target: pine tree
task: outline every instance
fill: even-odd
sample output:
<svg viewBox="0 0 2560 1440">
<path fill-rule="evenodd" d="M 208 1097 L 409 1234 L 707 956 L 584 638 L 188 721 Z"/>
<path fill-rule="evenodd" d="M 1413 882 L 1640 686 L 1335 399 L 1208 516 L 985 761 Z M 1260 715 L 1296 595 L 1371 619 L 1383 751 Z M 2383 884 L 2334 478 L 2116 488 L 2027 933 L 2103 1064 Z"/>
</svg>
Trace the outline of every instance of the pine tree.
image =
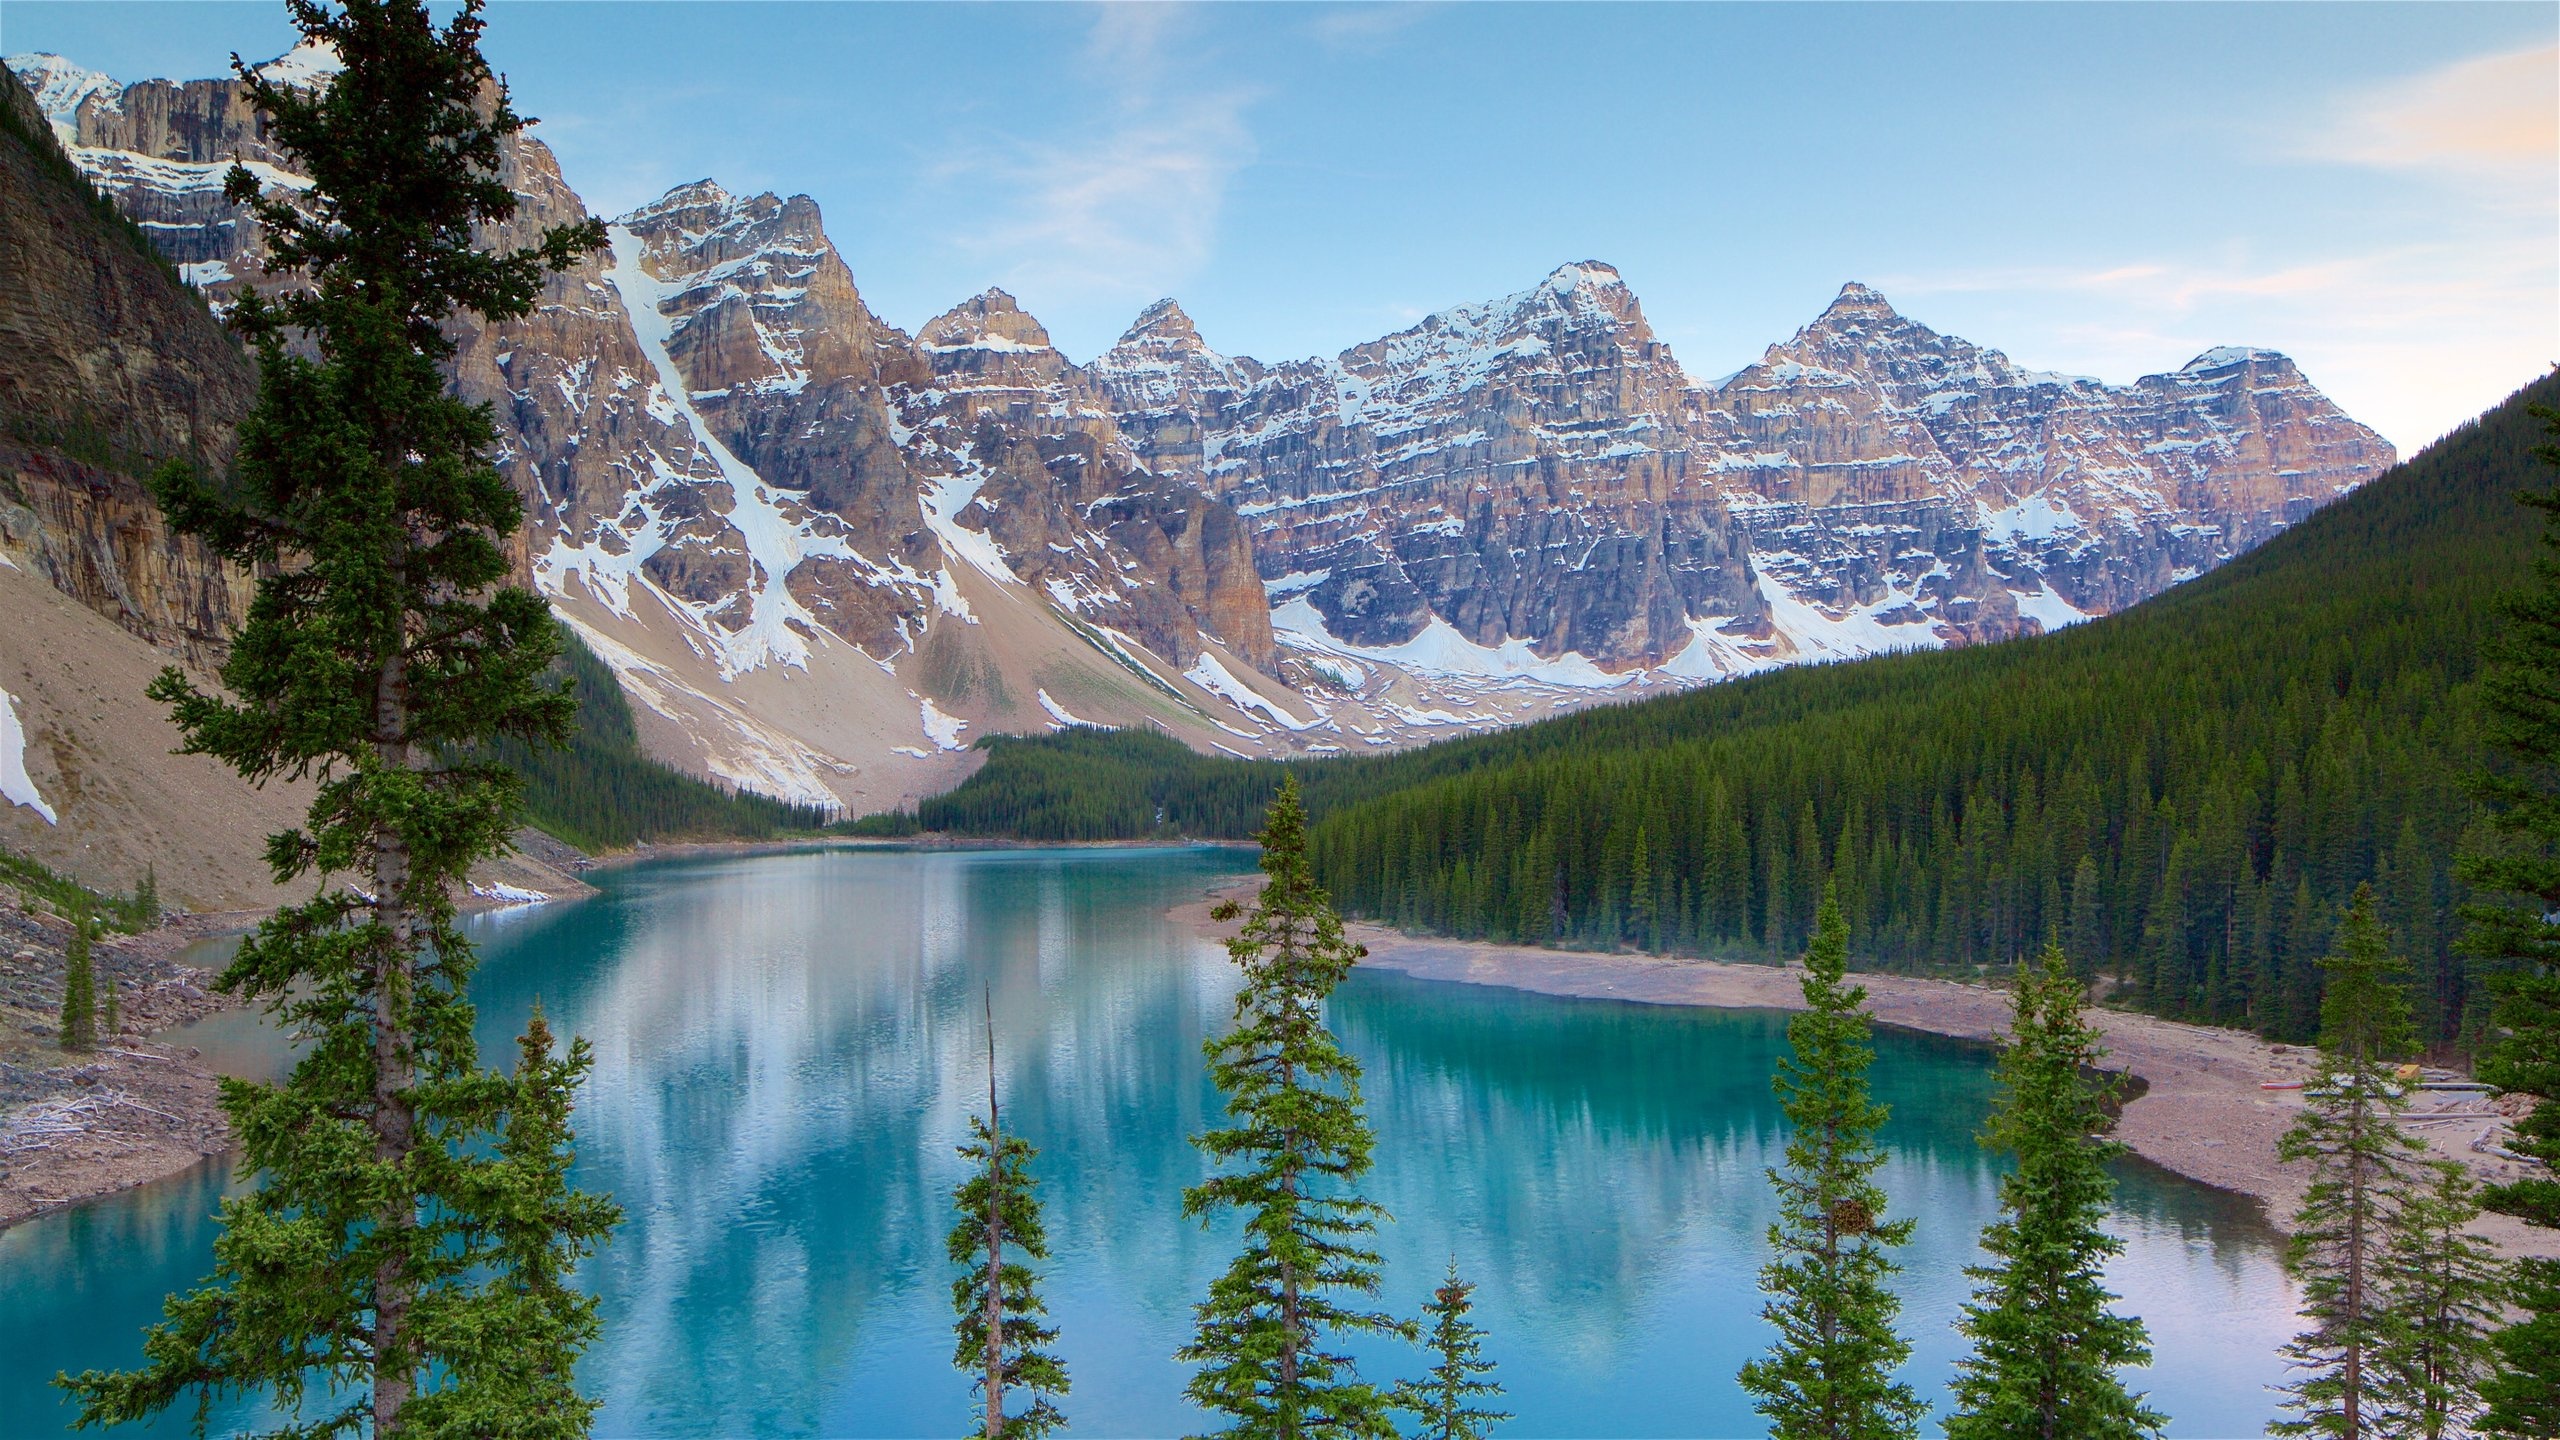
<svg viewBox="0 0 2560 1440">
<path fill-rule="evenodd" d="M 528 250 L 480 250 L 474 232 L 510 220 L 517 200 L 499 172 L 504 139 L 524 127 L 480 54 L 477 0 L 437 29 L 421 0 L 287 0 L 296 27 L 344 65 L 317 91 L 287 90 L 234 62 L 266 134 L 312 181 L 305 191 L 267 194 L 244 166 L 229 171 L 224 194 L 249 210 L 267 239 L 276 298 L 244 294 L 231 319 L 259 353 L 260 398 L 240 429 L 233 474 L 217 482 L 175 465 L 153 487 L 174 526 L 261 579 L 213 694 L 167 669 L 149 692 L 171 706 L 189 751 L 222 759 L 252 782 L 295 776 L 317 781 L 306 828 L 273 836 L 266 851 L 277 881 L 322 876 L 315 898 L 280 910 L 242 944 L 218 985 L 311 1039 L 283 1084 L 225 1083 L 223 1101 L 258 1186 L 226 1202 L 210 1283 L 171 1301 L 137 1371 L 65 1377 L 88 1424 L 140 1420 L 189 1391 L 267 1391 L 299 1437 L 366 1431 L 384 1440 L 462 1429 L 482 1433 L 582 1429 L 585 1410 L 559 1401 L 587 1333 L 581 1300 L 526 1269 L 578 1252 L 604 1211 L 557 1197 L 524 1217 L 523 1165 L 483 1139 L 512 1110 L 511 1126 L 565 1125 L 565 1081 L 548 1063 L 514 1079 L 479 1070 L 465 988 L 475 957 L 456 926 L 452 894 L 473 862 L 507 850 L 518 788 L 512 773 L 479 757 L 498 739 L 558 743 L 573 710 L 567 693 L 541 680 L 560 643 L 544 601 L 511 585 L 503 539 L 522 522 L 520 500 L 486 458 L 495 436 L 490 412 L 447 393 L 448 324 L 465 313 L 493 323 L 529 313 L 547 275 L 603 243 L 597 222 L 553 228 Z"/>
<path fill-rule="evenodd" d="M 1247 914 L 1232 900 L 1214 912 L 1221 919 L 1246 918 L 1226 948 L 1244 973 L 1233 1030 L 1204 1044 L 1213 1077 L 1225 1098 L 1228 1123 L 1194 1138 L 1220 1171 L 1183 1194 L 1185 1215 L 1204 1218 L 1232 1209 L 1244 1219 L 1244 1248 L 1196 1308 L 1197 1332 L 1177 1357 L 1200 1366 L 1186 1390 L 1196 1404 L 1230 1418 L 1229 1435 L 1247 1437 L 1391 1436 L 1386 1395 L 1358 1377 L 1349 1356 L 1326 1347 L 1339 1335 L 1404 1331 L 1387 1315 L 1357 1309 L 1348 1297 L 1376 1294 L 1381 1262 L 1368 1243 L 1385 1211 L 1355 1189 L 1371 1164 L 1374 1140 L 1361 1109 L 1358 1063 L 1342 1051 L 1323 1023 L 1323 1002 L 1361 955 L 1308 866 L 1303 807 L 1294 778 L 1288 778 L 1271 804 L 1260 839 L 1266 883 Z"/>
<path fill-rule="evenodd" d="M 477 1129 L 497 1128 L 493 1163 L 474 1167 L 460 1177 L 465 1210 L 474 1217 L 472 1240 L 488 1255 L 488 1270 L 477 1286 L 463 1290 L 470 1322 L 505 1337 L 505 1345 L 455 1347 L 456 1383 L 420 1391 L 402 1411 L 403 1435 L 464 1437 L 506 1435 L 515 1440 L 581 1440 L 588 1432 L 597 1403 L 576 1390 L 570 1366 L 600 1332 L 597 1299 L 570 1288 L 570 1273 L 620 1221 L 620 1208 L 606 1198 L 577 1191 L 569 1184 L 574 1138 L 570 1121 L 574 1090 L 593 1063 L 586 1041 L 574 1038 L 565 1053 L 555 1053 L 553 1034 L 538 999 L 518 1044 L 518 1063 L 507 1085 L 485 1076 L 472 1086 L 487 1107 L 473 1115 Z"/>
<path fill-rule="evenodd" d="M 2484 1081 L 2541 1098 L 2533 1114 L 2518 1125 L 2512 1147 L 2543 1162 L 2544 1174 L 2486 1190 L 2484 1206 L 2547 1228 L 2560 1223 L 2560 1076 L 2560 925 L 2550 917 L 2560 913 L 2560 482 L 2521 500 L 2544 515 L 2532 587 L 2505 600 L 2502 629 L 2484 643 L 2480 695 L 2487 739 L 2507 765 L 2474 781 L 2495 841 L 2462 855 L 2456 873 L 2480 894 L 2505 898 L 2464 907 L 2468 925 L 2461 946 L 2488 975 L 2497 994 L 2477 1072 Z M 2484 1391 L 2483 1431 L 2503 1435 L 2560 1435 L 2560 1260 L 2520 1260 L 2512 1295 L 2523 1316 L 2499 1335 L 2500 1372 Z M 2560 440 L 2560 411 L 2536 405 L 2531 411 L 2551 440 Z M 2560 443 L 2545 443 L 2533 451 L 2543 465 L 2560 469 Z"/>
<path fill-rule="evenodd" d="M 2150 1362 L 2147 1331 L 2140 1320 L 2111 1313 L 2102 1269 L 2123 1243 L 2101 1229 L 2114 1188 L 2104 1163 L 2123 1146 L 2105 1139 L 2108 1091 L 2087 1078 L 2105 1052 L 2082 1013 L 2083 995 L 2065 951 L 2056 943 L 2017 976 L 2011 1041 L 1999 1060 L 2000 1100 L 1982 1142 L 2014 1153 L 2019 1168 L 2000 1183 L 2003 1218 L 1986 1227 L 1981 1244 L 1996 1263 L 1966 1270 L 1979 1285 L 1958 1328 L 1975 1343 L 1953 1385 L 1958 1410 L 1947 1421 L 1948 1440 L 2064 1440 L 2122 1440 L 2159 1433 L 2167 1420 L 2125 1389 L 2117 1371 Z"/>
<path fill-rule="evenodd" d="M 2489 1339 L 2499 1322 L 2505 1275 L 2494 1248 L 2465 1230 L 2480 1211 L 2476 1187 L 2461 1164 L 2439 1161 L 2428 1164 L 2425 1177 L 2400 1200 L 2376 1275 L 2387 1325 L 2374 1361 L 2373 1396 L 2377 1433 L 2416 1440 L 2441 1440 L 2466 1433 L 2494 1355 Z"/>
<path fill-rule="evenodd" d="M 2370 885 L 2359 887 L 2339 928 L 2334 953 L 2320 962 L 2326 977 L 2317 1078 L 2305 1089 L 2306 1109 L 2279 1142 L 2281 1159 L 2312 1164 L 2312 1183 L 2295 1219 L 2286 1262 L 2303 1283 L 2303 1312 L 2312 1325 L 2283 1349 L 2300 1377 L 2284 1387 L 2299 1418 L 2272 1425 L 2272 1433 L 2356 1440 L 2378 1433 L 2374 1367 L 2389 1329 L 2389 1313 L 2380 1284 L 2382 1252 L 2390 1234 L 2395 1199 L 2413 1180 L 2412 1154 L 2423 1147 L 2400 1131 L 2393 1118 L 2404 1105 L 2390 1061 L 2415 1047 L 2408 1000 L 2395 978 L 2407 966 L 2390 953 Z"/>
<path fill-rule="evenodd" d="M 1389 1403 L 1414 1416 L 1420 1425 L 1417 1440 L 1483 1440 L 1495 1426 L 1512 1417 L 1510 1413 L 1485 1408 L 1478 1402 L 1496 1399 L 1503 1393 L 1501 1385 L 1489 1378 L 1495 1365 L 1481 1356 L 1483 1330 L 1470 1319 L 1473 1285 L 1460 1279 L 1453 1256 L 1444 1282 L 1425 1306 L 1425 1340 L 1437 1362 L 1424 1380 L 1399 1382 Z"/>
<path fill-rule="evenodd" d="M 972 1138 L 958 1150 L 976 1168 L 954 1195 L 956 1219 L 946 1241 L 950 1260 L 968 1268 L 952 1286 L 956 1334 L 955 1367 L 975 1377 L 985 1440 L 1036 1440 L 1066 1422 L 1053 1397 L 1070 1391 L 1064 1364 L 1046 1347 L 1056 1341 L 1029 1262 L 1047 1258 L 1041 1209 L 1027 1168 L 1036 1151 L 1026 1140 L 1003 1133 L 995 1086 L 992 1021 L 990 1009 L 988 1113 L 970 1118 Z M 1030 1390 L 1032 1402 L 1015 1412 L 1005 1408 L 1009 1386 Z"/>
<path fill-rule="evenodd" d="M 1780 1332 L 1768 1356 L 1744 1364 L 1738 1377 L 1779 1440 L 1887 1440 L 1914 1435 L 1926 1408 L 1909 1386 L 1891 1377 L 1910 1354 L 1910 1344 L 1893 1328 L 1900 1304 L 1884 1280 L 1899 1269 L 1885 1248 L 1907 1243 L 1915 1222 L 1883 1220 L 1886 1196 L 1872 1177 L 1885 1158 L 1875 1139 L 1888 1111 L 1871 1100 L 1865 1076 L 1874 1059 L 1863 987 L 1846 983 L 1848 937 L 1835 894 L 1825 893 L 1805 961 L 1803 991 L 1808 1008 L 1788 1023 L 1792 1057 L 1781 1058 L 1774 1084 L 1791 1128 L 1784 1169 L 1767 1172 L 1779 1198 L 1781 1217 L 1768 1234 L 1778 1254 L 1761 1272 L 1761 1289 L 1771 1297 L 1762 1313 Z"/>
<path fill-rule="evenodd" d="M 99 994 L 98 1011 L 99 1033 L 109 1038 L 121 1035 L 122 1029 L 119 986 L 110 964 L 99 959 L 93 947 L 97 929 L 95 918 L 84 907 L 80 928 L 86 935 L 85 944 L 91 948 L 90 960 L 95 970 Z"/>
<path fill-rule="evenodd" d="M 86 1051 L 92 1049 L 97 1041 L 96 988 L 92 955 L 92 937 L 88 907 L 83 901 L 75 900 L 71 912 L 72 932 L 66 943 L 64 994 L 60 1012 L 59 1043 L 65 1051 Z"/>
</svg>

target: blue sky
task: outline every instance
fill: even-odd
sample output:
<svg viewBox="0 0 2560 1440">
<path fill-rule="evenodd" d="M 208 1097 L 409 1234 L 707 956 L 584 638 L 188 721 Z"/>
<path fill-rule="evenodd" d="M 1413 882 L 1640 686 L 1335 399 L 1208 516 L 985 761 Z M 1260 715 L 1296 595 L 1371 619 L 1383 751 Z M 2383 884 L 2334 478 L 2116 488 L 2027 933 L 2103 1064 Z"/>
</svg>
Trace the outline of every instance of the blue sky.
<svg viewBox="0 0 2560 1440">
<path fill-rule="evenodd" d="M 2282 348 L 2352 412 L 2411 449 L 2560 361 L 2560 7 L 2551 5 L 1411 6 L 527 3 L 493 4 L 488 49 L 582 194 L 609 216 L 705 174 L 737 190 L 812 194 L 873 308 L 907 329 L 990 284 L 1011 289 L 1079 360 L 1105 348 L 1148 300 L 1177 295 L 1216 347 L 1269 360 L 1336 351 L 1446 307 L 1526 288 L 1559 263 L 1593 257 L 1617 264 L 1691 375 L 1711 381 L 1815 315 L 1845 279 L 1877 284 L 1905 313 L 2038 366 L 2126 381 L 2225 342 Z M 0 7 L 0 49 L 54 51 L 123 79 L 216 74 L 231 49 L 258 61 L 291 43 L 280 4 L 9 1 Z"/>
</svg>

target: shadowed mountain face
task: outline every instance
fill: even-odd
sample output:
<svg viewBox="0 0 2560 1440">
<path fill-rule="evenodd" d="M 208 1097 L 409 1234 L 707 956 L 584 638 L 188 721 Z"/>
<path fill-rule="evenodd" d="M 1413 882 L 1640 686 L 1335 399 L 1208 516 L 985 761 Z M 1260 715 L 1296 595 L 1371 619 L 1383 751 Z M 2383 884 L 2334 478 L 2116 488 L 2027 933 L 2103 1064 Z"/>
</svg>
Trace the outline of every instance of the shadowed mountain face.
<svg viewBox="0 0 2560 1440">
<path fill-rule="evenodd" d="M 1331 358 L 1272 364 L 1218 354 L 1173 300 L 1151 306 L 1112 350 L 1079 367 L 1008 294 L 990 289 L 908 335 L 873 315 L 807 197 L 736 196 L 708 180 L 680 186 L 614 224 L 612 249 L 551 280 L 534 316 L 462 333 L 456 380 L 499 414 L 503 464 L 530 506 L 520 562 L 625 677 L 654 750 L 737 783 L 797 798 L 879 805 L 949 784 L 975 735 L 1091 721 L 1164 726 L 1189 742 L 1265 753 L 1383 746 L 1533 718 L 1607 694 L 1704 681 L 1793 662 L 1999 638 L 2115 610 L 2220 563 L 2383 469 L 2392 453 L 2273 352 L 2227 348 L 2124 387 L 2034 371 L 1907 319 L 1862 285 L 1744 371 L 1710 386 L 1685 373 L 1612 267 L 1586 260 L 1502 300 L 1452 309 Z M 123 85 L 54 57 L 14 56 L 37 123 L 218 309 L 245 283 L 263 283 L 260 236 L 218 193 L 235 152 L 273 186 L 301 185 L 227 79 Z M 522 208 L 502 242 L 586 212 L 545 146 L 527 134 L 505 156 Z M 327 84 L 331 57 L 301 50 L 270 64 L 289 83 Z M 123 584 L 163 583 L 120 561 Z"/>
</svg>

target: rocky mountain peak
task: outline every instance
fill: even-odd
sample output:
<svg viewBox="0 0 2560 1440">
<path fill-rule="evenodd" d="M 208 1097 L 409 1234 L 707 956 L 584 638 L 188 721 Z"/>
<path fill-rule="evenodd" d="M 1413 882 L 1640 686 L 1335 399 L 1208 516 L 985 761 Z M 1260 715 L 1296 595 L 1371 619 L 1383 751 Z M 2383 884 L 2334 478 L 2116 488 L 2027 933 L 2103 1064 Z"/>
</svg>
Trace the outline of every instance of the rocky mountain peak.
<svg viewBox="0 0 2560 1440">
<path fill-rule="evenodd" d="M 78 111 L 83 102 L 95 97 L 101 108 L 114 109 L 124 88 L 112 78 L 100 72 L 83 68 L 60 56 L 42 51 L 9 56 L 4 63 L 33 94 L 37 107 L 65 144 L 76 143 Z"/>
<path fill-rule="evenodd" d="M 1144 309 L 1120 338 L 1118 346 L 1180 351 L 1206 349 L 1195 324 L 1175 299 L 1167 297 L 1156 301 Z"/>
<path fill-rule="evenodd" d="M 344 63 L 333 47 L 326 42 L 306 39 L 282 55 L 255 67 L 252 73 L 275 85 L 297 89 L 318 89 L 344 69 Z"/>
<path fill-rule="evenodd" d="M 1852 280 L 1844 284 L 1821 318 L 1827 320 L 1852 316 L 1899 319 L 1899 315 L 1881 292 L 1861 282 Z"/>
<path fill-rule="evenodd" d="M 928 322 L 918 334 L 919 343 L 932 350 L 980 349 L 1002 351 L 1054 351 L 1049 334 L 1036 318 L 1021 309 L 1015 298 L 1000 288 L 992 287 Z"/>
</svg>

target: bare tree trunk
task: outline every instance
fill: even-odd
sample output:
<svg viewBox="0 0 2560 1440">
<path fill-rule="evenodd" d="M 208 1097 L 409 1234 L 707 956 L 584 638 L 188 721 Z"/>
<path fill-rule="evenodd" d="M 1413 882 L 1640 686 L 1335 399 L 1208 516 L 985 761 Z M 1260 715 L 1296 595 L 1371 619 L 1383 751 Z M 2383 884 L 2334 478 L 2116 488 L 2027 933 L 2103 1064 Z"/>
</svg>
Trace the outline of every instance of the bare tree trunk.
<svg viewBox="0 0 2560 1440">
<path fill-rule="evenodd" d="M 415 981 L 415 920 L 407 901 L 410 859 L 406 842 L 394 828 L 377 823 L 374 832 L 374 913 L 389 938 L 375 959 L 374 990 L 375 1085 L 372 1123 L 377 1161 L 392 1167 L 405 1160 L 415 1146 L 415 1116 L 406 1093 L 412 1084 L 414 1059 L 406 1020 Z M 401 1412 L 415 1388 L 405 1326 L 415 1290 L 399 1247 L 416 1222 L 413 1200 L 405 1187 L 386 1199 L 376 1217 L 386 1253 L 374 1273 L 373 1390 L 374 1434 L 382 1440 L 396 1436 Z M 409 769 L 407 659 L 396 638 L 377 675 L 375 738 L 378 758 L 386 769 Z"/>
</svg>

